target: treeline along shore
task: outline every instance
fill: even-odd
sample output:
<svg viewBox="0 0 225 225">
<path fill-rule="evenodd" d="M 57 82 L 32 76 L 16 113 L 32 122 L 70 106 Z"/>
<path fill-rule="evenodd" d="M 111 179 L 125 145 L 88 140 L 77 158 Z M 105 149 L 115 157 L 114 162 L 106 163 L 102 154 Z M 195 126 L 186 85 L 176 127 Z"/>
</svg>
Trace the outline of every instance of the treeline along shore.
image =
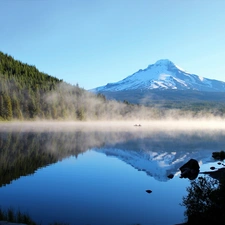
<svg viewBox="0 0 225 225">
<path fill-rule="evenodd" d="M 120 101 L 109 100 L 102 94 L 98 94 L 92 93 L 82 88 L 77 84 L 73 85 L 67 83 L 62 80 L 39 71 L 35 66 L 27 64 L 15 59 L 10 55 L 0 52 L 0 121 L 25 120 L 73 120 L 77 121 L 98 120 L 125 120 L 140 119 L 149 120 L 154 119 L 177 118 L 182 117 L 201 118 L 204 116 L 208 118 L 212 116 L 218 116 L 223 118 L 225 114 L 225 104 L 216 109 L 209 108 L 209 103 L 194 103 L 196 105 L 185 107 L 169 107 L 165 104 L 154 104 L 149 104 L 145 106 L 141 104 L 133 104 L 125 99 Z"/>
</svg>

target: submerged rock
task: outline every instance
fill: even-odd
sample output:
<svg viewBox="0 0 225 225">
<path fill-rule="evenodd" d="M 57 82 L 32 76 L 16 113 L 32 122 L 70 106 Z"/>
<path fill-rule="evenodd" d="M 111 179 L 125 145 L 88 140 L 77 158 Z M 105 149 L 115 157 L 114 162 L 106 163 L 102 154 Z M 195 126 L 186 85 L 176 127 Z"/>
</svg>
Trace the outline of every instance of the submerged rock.
<svg viewBox="0 0 225 225">
<path fill-rule="evenodd" d="M 152 191 L 150 190 L 146 190 L 147 193 L 152 193 Z"/>
</svg>

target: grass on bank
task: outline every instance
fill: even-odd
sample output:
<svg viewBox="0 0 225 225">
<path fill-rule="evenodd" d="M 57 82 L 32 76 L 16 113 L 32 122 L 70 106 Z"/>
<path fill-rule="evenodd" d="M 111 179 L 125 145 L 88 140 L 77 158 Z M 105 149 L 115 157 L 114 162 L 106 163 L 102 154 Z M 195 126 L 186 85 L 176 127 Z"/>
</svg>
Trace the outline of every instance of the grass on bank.
<svg viewBox="0 0 225 225">
<path fill-rule="evenodd" d="M 0 208 L 0 221 L 6 221 L 14 223 L 21 223 L 29 225 L 37 225 L 30 217 L 28 214 L 21 213 L 18 209 L 18 211 L 15 211 L 11 208 L 7 209 L 9 210 L 4 210 Z"/>
<path fill-rule="evenodd" d="M 5 221 L 13 223 L 19 223 L 29 225 L 41 225 L 32 220 L 31 218 L 28 214 L 20 212 L 19 210 L 17 211 L 16 211 L 12 208 L 7 209 L 9 210 L 2 210 L 0 207 L 0 221 Z M 55 222 L 53 223 L 48 224 L 51 225 L 70 225 L 66 223 L 61 223 Z"/>
</svg>

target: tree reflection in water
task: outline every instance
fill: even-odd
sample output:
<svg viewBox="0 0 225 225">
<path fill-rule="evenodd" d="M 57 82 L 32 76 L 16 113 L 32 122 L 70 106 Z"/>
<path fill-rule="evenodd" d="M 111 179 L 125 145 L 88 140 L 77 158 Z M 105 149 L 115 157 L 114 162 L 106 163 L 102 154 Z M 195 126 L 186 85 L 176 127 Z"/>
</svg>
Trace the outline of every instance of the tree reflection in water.
<svg viewBox="0 0 225 225">
<path fill-rule="evenodd" d="M 77 156 L 81 153 L 86 151 L 90 148 L 94 146 L 101 147 L 104 143 L 103 139 L 98 142 L 90 140 L 95 140 L 96 132 L 83 132 L 79 131 L 75 132 L 11 132 L 5 131 L 7 132 L 0 132 L 0 187 L 10 183 L 14 180 L 27 175 L 32 174 L 38 169 L 49 165 L 57 162 L 67 157 L 72 156 Z M 89 142 L 85 141 L 89 138 Z"/>
<path fill-rule="evenodd" d="M 188 194 L 185 198 L 184 196 L 182 205 L 186 207 L 185 215 L 187 218 L 187 224 L 202 224 L 209 225 L 215 224 L 220 225 L 224 225 L 225 219 L 225 179 L 219 179 L 221 180 L 214 179 L 208 176 L 201 177 L 191 182 L 191 186 L 187 187 Z"/>
</svg>

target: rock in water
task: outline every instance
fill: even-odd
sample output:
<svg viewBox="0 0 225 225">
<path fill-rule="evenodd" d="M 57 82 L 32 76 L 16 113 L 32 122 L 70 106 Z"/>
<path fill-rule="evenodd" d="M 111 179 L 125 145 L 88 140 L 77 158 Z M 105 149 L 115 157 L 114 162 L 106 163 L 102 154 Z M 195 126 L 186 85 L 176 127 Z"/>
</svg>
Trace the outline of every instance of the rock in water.
<svg viewBox="0 0 225 225">
<path fill-rule="evenodd" d="M 146 190 L 147 193 L 152 193 L 152 191 L 150 190 Z"/>
<path fill-rule="evenodd" d="M 167 177 L 171 179 L 175 176 L 173 174 L 169 174 Z"/>
<path fill-rule="evenodd" d="M 182 166 L 180 168 L 181 174 L 180 178 L 187 178 L 191 180 L 196 179 L 198 175 L 199 171 L 199 167 L 200 168 L 197 160 L 193 159 L 190 159 L 189 161 Z"/>
<path fill-rule="evenodd" d="M 214 152 L 212 153 L 212 157 L 217 160 L 224 160 L 225 158 L 225 151 L 222 151 L 218 152 Z"/>
</svg>

